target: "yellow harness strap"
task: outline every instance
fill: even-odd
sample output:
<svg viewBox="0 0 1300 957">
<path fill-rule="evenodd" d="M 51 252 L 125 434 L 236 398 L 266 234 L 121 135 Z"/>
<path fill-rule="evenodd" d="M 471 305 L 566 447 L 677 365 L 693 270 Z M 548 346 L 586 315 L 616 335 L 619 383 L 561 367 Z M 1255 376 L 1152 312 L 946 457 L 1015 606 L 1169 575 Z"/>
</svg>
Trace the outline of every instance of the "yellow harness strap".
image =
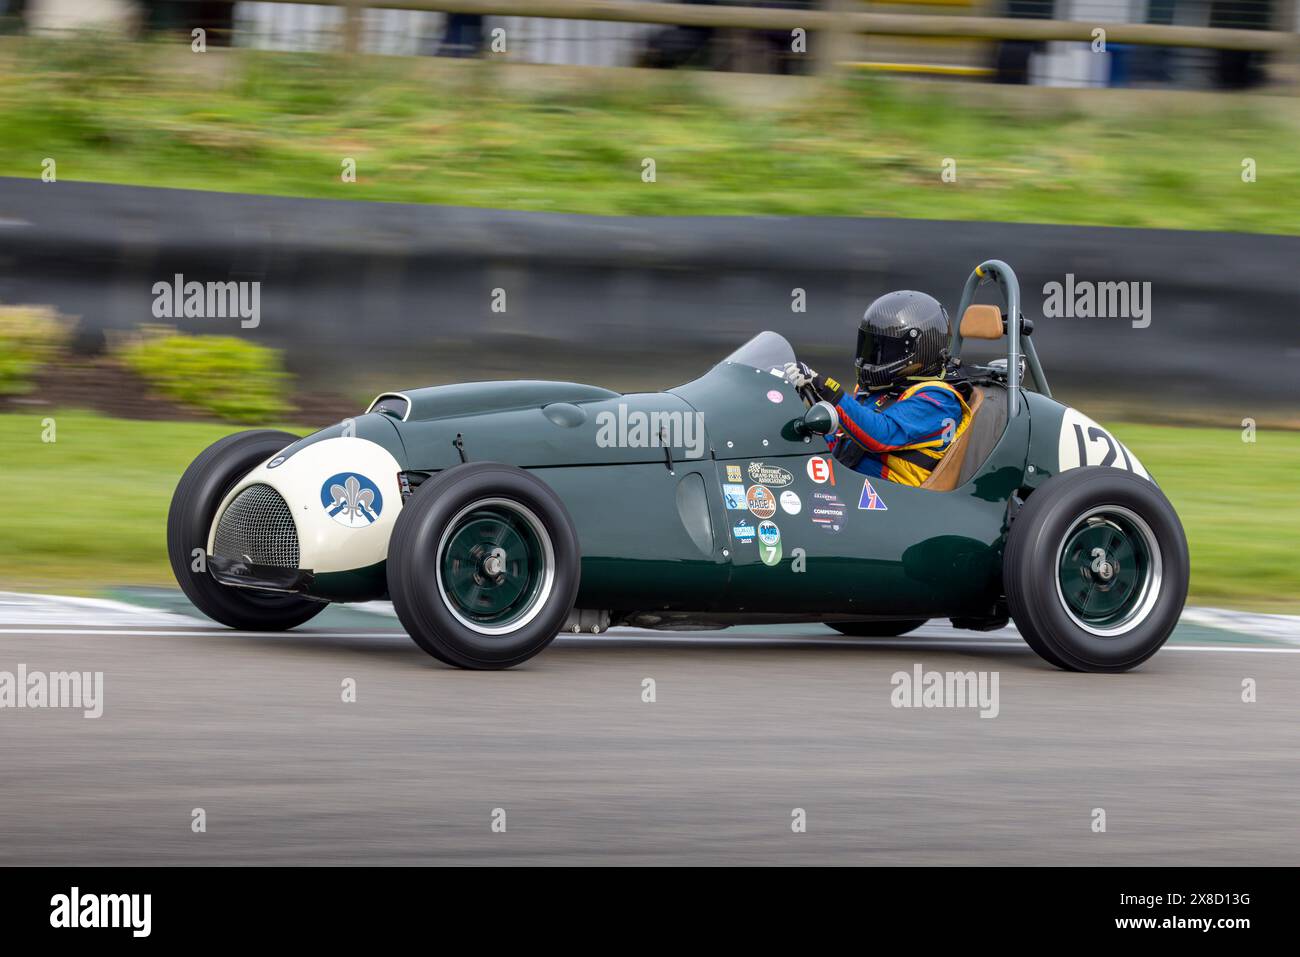
<svg viewBox="0 0 1300 957">
<path fill-rule="evenodd" d="M 922 380 L 908 388 L 897 398 L 900 403 L 926 388 L 942 388 L 956 397 L 961 409 L 961 419 L 949 441 L 943 436 L 906 446 L 888 453 L 883 460 L 885 478 L 900 484 L 918 486 L 922 484 L 951 445 L 964 433 L 971 421 L 971 410 L 957 389 L 942 380 Z"/>
</svg>

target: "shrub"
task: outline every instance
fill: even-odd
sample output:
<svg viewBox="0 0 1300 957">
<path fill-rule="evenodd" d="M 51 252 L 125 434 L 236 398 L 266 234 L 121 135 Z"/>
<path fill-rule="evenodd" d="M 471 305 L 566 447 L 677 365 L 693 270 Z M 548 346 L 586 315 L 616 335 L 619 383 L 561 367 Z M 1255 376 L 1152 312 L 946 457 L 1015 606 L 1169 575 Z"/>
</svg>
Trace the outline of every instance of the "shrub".
<svg viewBox="0 0 1300 957">
<path fill-rule="evenodd" d="M 139 335 L 120 345 L 117 350 L 119 359 L 163 395 L 231 421 L 250 424 L 261 424 L 282 419 L 288 410 L 283 394 L 289 375 L 284 371 L 279 351 L 230 336 L 191 335 L 179 333 L 170 327 L 149 326 L 141 329 Z"/>
<path fill-rule="evenodd" d="M 61 319 L 53 308 L 47 306 L 23 305 L 19 306 L 0 306 L 0 395 L 22 394 L 31 390 L 33 373 L 53 358 L 66 344 L 69 334 L 69 324 Z"/>
</svg>

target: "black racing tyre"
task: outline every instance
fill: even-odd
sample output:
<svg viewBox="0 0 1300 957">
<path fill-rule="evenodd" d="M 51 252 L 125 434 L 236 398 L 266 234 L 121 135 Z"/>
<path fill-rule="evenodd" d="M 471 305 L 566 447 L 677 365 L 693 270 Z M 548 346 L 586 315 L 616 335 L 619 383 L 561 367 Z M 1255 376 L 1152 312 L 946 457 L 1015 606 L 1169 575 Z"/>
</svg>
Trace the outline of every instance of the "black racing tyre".
<svg viewBox="0 0 1300 957">
<path fill-rule="evenodd" d="M 1187 544 L 1179 517 L 1156 484 L 1128 471 L 1105 467 L 1071 469 L 1050 479 L 1032 493 L 1012 522 L 1003 561 L 1003 577 L 1010 613 L 1027 643 L 1045 660 L 1068 671 L 1121 672 L 1135 667 L 1153 655 L 1167 639 L 1179 620 L 1187 595 L 1189 568 Z"/>
<path fill-rule="evenodd" d="M 833 629 L 844 635 L 852 637 L 891 637 L 900 636 L 913 631 L 927 623 L 928 619 L 908 619 L 910 620 L 850 621 L 835 621 L 826 623 Z"/>
<path fill-rule="evenodd" d="M 456 466 L 424 482 L 404 506 L 395 523 L 386 566 L 389 593 L 400 621 L 417 645 L 443 662 L 467 669 L 503 669 L 519 664 L 541 651 L 554 639 L 574 606 L 580 579 L 580 553 L 576 530 L 562 501 L 549 486 L 521 468 L 486 461 Z"/>
<path fill-rule="evenodd" d="M 184 593 L 199 610 L 215 621 L 240 630 L 283 631 L 301 624 L 318 614 L 328 604 L 285 594 L 225 586 L 212 577 L 205 564 L 195 571 L 195 549 L 206 551 L 208 534 L 217 509 L 226 494 L 249 470 L 299 438 L 283 431 L 253 430 L 229 435 L 205 449 L 182 475 L 171 501 L 167 524 L 167 548 L 173 572 Z"/>
</svg>

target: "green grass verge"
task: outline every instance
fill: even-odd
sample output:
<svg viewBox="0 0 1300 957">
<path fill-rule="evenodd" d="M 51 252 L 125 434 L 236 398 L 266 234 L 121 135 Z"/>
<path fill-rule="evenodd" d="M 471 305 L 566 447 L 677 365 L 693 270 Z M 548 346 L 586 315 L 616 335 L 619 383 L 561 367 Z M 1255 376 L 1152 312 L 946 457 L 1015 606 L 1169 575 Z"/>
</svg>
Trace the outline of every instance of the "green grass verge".
<svg viewBox="0 0 1300 957">
<path fill-rule="evenodd" d="M 0 588 L 85 594 L 117 584 L 173 584 L 166 552 L 165 525 L 171 495 L 183 469 L 208 445 L 238 428 L 222 424 L 120 420 L 82 412 L 66 411 L 36 415 L 0 414 L 0 479 L 22 493 L 6 523 L 0 555 Z M 42 420 L 48 415 L 55 420 L 55 442 L 44 442 Z"/>
<path fill-rule="evenodd" d="M 1300 610 L 1300 568 L 1295 559 L 1296 542 L 1300 539 L 1300 500 L 1295 493 L 1300 466 L 1300 433 L 1289 431 L 1258 431 L 1255 443 L 1244 443 L 1240 428 L 1214 429 L 1124 424 L 1114 426 L 1115 435 L 1139 456 L 1178 511 L 1187 535 L 1192 560 L 1191 603 L 1279 612 Z"/>
<path fill-rule="evenodd" d="M 592 86 L 586 92 L 528 89 L 510 66 L 485 63 L 435 64 L 420 58 L 340 59 L 336 57 L 233 51 L 197 58 L 178 48 L 97 39 L 19 42 L 0 56 L 0 175 L 39 178 L 44 157 L 55 158 L 60 179 L 255 193 L 603 214 L 885 216 L 1300 233 L 1300 124 L 1288 99 L 1202 98 L 1182 100 L 1103 90 L 1105 108 L 1078 112 L 1048 90 L 1037 103 L 1057 105 L 1052 113 L 993 105 L 961 87 L 922 93 L 886 80 L 856 77 L 810 90 L 803 101 L 756 108 L 713 101 L 687 76 L 669 73 Z M 344 157 L 357 160 L 357 183 L 340 181 Z M 940 181 L 943 159 L 956 160 L 957 182 Z M 1257 162 L 1258 182 L 1241 182 L 1246 157 Z M 642 182 L 644 158 L 656 160 L 657 182 Z"/>
<path fill-rule="evenodd" d="M 44 443 L 40 415 L 0 415 L 0 447 L 5 451 L 0 476 L 10 490 L 24 490 L 7 518 L 0 558 L 0 588 L 87 594 L 117 584 L 172 584 L 164 543 L 165 518 L 172 492 L 181 472 L 203 448 L 232 429 L 222 425 L 117 420 L 79 412 L 56 413 L 57 442 Z M 1255 444 L 1243 444 L 1238 430 L 1119 425 L 1113 429 L 1155 475 L 1178 510 L 1187 529 L 1193 561 L 1192 602 L 1275 612 L 1300 609 L 1300 572 L 1292 556 L 1300 527 L 1300 503 L 1294 495 L 1296 468 L 1300 460 L 1300 433 L 1261 431 Z"/>
</svg>

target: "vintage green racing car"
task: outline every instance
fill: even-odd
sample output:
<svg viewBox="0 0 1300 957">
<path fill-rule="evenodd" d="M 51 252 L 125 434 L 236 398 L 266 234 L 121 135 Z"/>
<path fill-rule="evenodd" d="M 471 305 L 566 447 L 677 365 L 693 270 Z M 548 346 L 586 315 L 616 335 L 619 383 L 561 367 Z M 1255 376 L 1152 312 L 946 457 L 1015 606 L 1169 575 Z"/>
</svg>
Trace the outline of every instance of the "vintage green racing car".
<svg viewBox="0 0 1300 957">
<path fill-rule="evenodd" d="M 670 630 L 752 623 L 825 622 L 848 636 L 895 636 L 942 617 L 960 628 L 991 630 L 1013 621 L 1029 645 L 1046 661 L 1068 670 L 1104 672 L 1129 670 L 1156 652 L 1177 624 L 1187 593 L 1189 557 L 1179 517 L 1137 458 L 1097 422 L 1053 400 L 1020 309 L 1019 283 L 1007 264 L 990 259 L 968 277 L 950 347 L 950 378 L 966 393 L 974 418 L 921 488 L 869 480 L 828 455 L 825 437 L 839 428 L 835 408 L 797 393 L 781 375 L 794 350 L 779 334 L 762 332 L 693 382 L 659 393 L 625 395 L 589 385 L 538 381 L 477 382 L 382 394 L 363 414 L 303 438 L 279 431 L 245 431 L 220 440 L 200 454 L 180 479 L 168 518 L 168 549 L 178 582 L 200 611 L 233 629 L 284 630 L 305 623 L 330 603 L 390 598 L 401 623 L 420 647 L 443 662 L 466 668 L 506 668 L 531 658 L 563 631 L 598 633 L 614 624 Z M 986 365 L 962 364 L 964 339 L 1004 340 L 1007 355 Z M 973 302 L 984 285 L 999 292 L 1000 305 Z"/>
</svg>

